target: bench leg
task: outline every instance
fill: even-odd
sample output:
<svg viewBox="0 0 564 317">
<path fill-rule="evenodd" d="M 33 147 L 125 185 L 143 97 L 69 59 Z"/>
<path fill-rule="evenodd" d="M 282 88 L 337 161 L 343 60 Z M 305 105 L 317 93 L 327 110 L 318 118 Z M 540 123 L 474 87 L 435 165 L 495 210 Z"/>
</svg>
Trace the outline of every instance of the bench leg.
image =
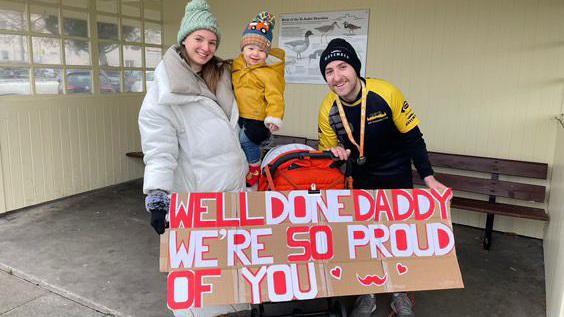
<svg viewBox="0 0 564 317">
<path fill-rule="evenodd" d="M 485 250 L 489 250 L 491 245 L 492 239 L 492 235 L 494 220 L 494 214 L 488 213 L 487 216 L 485 229 L 483 243 L 483 247 Z"/>
</svg>

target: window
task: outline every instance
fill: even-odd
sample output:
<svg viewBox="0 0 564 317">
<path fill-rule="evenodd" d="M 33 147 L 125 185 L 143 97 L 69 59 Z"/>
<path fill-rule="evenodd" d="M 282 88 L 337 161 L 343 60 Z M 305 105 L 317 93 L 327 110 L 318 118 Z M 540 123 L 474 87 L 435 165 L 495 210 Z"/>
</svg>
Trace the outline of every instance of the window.
<svg viewBox="0 0 564 317">
<path fill-rule="evenodd" d="M 0 96 L 14 94 L 22 95 L 39 94 L 90 94 L 141 93 L 147 90 L 153 81 L 155 67 L 160 61 L 163 53 L 162 38 L 162 0 L 0 0 Z"/>
<path fill-rule="evenodd" d="M 23 31 L 26 25 L 25 12 L 25 8 L 24 4 L 4 1 L 0 1 L 0 30 Z"/>
<path fill-rule="evenodd" d="M 36 68 L 34 72 L 35 82 L 35 89 L 38 94 L 61 94 L 63 91 L 63 82 L 62 73 L 61 69 L 53 68 Z"/>
<path fill-rule="evenodd" d="M 60 44 L 60 40 L 58 38 L 40 37 L 32 37 L 32 50 L 34 53 L 33 58 L 33 62 L 39 64 L 61 64 Z"/>
<path fill-rule="evenodd" d="M 66 73 L 66 92 L 70 94 L 87 93 L 92 93 L 92 75 L 90 70 L 80 69 L 69 69 Z"/>
<path fill-rule="evenodd" d="M 30 6 L 30 15 L 31 29 L 33 32 L 50 34 L 57 35 L 59 34 L 59 20 L 58 9 L 50 7 L 36 6 Z"/>
</svg>

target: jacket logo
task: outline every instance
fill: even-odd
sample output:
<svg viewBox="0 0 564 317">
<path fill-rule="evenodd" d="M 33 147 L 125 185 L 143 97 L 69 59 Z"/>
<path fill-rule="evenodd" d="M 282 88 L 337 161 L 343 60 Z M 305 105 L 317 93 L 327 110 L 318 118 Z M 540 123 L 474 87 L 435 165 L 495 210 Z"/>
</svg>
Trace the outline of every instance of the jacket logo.
<svg viewBox="0 0 564 317">
<path fill-rule="evenodd" d="M 407 126 L 412 123 L 415 119 L 416 117 L 414 113 L 411 113 L 408 117 L 406 122 L 405 125 L 406 126 Z"/>
<path fill-rule="evenodd" d="M 383 111 L 377 111 L 377 112 L 370 114 L 367 118 L 367 122 L 370 123 L 375 123 L 386 119 L 388 114 Z"/>
<path fill-rule="evenodd" d="M 405 113 L 409 108 L 409 105 L 407 101 L 404 101 L 401 111 L 401 113 Z"/>
</svg>

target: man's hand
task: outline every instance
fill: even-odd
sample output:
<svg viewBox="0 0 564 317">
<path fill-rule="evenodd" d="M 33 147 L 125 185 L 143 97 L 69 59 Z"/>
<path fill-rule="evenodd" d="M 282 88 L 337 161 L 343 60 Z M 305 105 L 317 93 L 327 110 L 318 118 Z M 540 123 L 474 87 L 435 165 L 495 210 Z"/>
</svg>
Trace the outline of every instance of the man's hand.
<svg viewBox="0 0 564 317">
<path fill-rule="evenodd" d="M 343 147 L 339 146 L 338 146 L 330 149 L 330 150 L 334 156 L 335 156 L 341 160 L 346 161 L 350 155 L 351 151 L 349 149 L 345 150 Z"/>
<path fill-rule="evenodd" d="M 146 210 L 151 213 L 151 225 L 154 229 L 159 235 L 164 233 L 166 225 L 166 221 L 165 217 L 168 212 L 170 204 L 170 200 L 167 193 L 161 190 L 153 190 L 146 196 L 145 201 Z"/>
<path fill-rule="evenodd" d="M 443 193 L 447 188 L 446 186 L 435 179 L 434 176 L 431 175 L 426 177 L 425 176 L 424 181 L 425 183 L 428 188 L 433 189 L 441 193 Z"/>
</svg>

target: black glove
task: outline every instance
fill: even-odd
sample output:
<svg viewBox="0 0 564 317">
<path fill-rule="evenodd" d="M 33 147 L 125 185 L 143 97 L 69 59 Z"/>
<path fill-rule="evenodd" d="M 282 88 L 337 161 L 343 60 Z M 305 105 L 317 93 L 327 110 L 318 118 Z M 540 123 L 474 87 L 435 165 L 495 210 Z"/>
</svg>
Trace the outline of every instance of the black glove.
<svg viewBox="0 0 564 317">
<path fill-rule="evenodd" d="M 146 196 L 145 201 L 146 210 L 151 213 L 151 225 L 154 229 L 159 235 L 164 233 L 166 225 L 165 217 L 168 212 L 170 204 L 170 200 L 167 193 L 161 190 L 153 190 Z"/>
</svg>

